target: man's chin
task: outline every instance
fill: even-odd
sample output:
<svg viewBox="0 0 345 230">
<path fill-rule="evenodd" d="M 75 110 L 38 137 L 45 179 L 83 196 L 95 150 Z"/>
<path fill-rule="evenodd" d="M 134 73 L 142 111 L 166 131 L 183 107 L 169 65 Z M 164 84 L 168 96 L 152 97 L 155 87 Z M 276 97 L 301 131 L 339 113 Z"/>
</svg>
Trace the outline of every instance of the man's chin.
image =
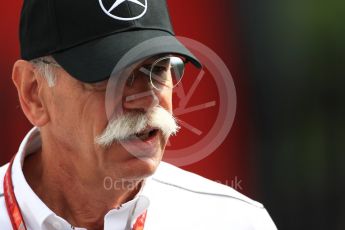
<svg viewBox="0 0 345 230">
<path fill-rule="evenodd" d="M 116 171 L 114 172 L 119 172 L 121 177 L 129 179 L 138 179 L 138 180 L 147 178 L 148 177 L 155 173 L 160 163 L 161 159 L 160 157 L 140 158 L 134 157 L 132 157 L 115 165 L 118 165 L 112 169 Z"/>
</svg>

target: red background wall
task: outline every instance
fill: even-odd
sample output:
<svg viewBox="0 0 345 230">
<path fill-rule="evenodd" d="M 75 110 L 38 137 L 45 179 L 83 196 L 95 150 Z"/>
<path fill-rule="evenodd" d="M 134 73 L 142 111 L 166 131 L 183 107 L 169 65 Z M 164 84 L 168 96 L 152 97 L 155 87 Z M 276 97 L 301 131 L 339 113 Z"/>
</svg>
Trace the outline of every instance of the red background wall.
<svg viewBox="0 0 345 230">
<path fill-rule="evenodd" d="M 168 0 L 171 15 L 177 35 L 192 38 L 208 46 L 220 56 L 227 65 L 233 76 L 237 92 L 237 111 L 234 125 L 224 142 L 213 154 L 199 162 L 188 166 L 184 166 L 185 169 L 192 171 L 214 180 L 230 185 L 235 178 L 241 180 L 242 192 L 255 198 L 255 163 L 250 153 L 250 145 L 246 142 L 252 134 L 251 123 L 247 99 L 248 94 L 244 68 L 241 64 L 241 40 L 238 36 L 236 14 L 233 10 L 232 1 L 227 0 L 209 1 L 191 0 L 187 1 L 179 0 Z M 13 63 L 19 58 L 18 26 L 20 9 L 22 1 L 18 0 L 6 1 L 0 9 L 0 103 L 1 107 L 0 120 L 0 165 L 6 163 L 16 152 L 21 140 L 31 126 L 21 112 L 14 87 L 11 81 L 11 71 Z M 206 94 L 214 89 L 204 86 L 200 90 Z"/>
</svg>

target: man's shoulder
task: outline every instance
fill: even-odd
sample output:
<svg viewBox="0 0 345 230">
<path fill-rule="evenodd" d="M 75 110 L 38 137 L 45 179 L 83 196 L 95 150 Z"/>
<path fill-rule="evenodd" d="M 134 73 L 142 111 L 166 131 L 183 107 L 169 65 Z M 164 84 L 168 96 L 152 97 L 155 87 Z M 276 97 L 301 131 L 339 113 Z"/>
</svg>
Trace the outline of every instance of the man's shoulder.
<svg viewBox="0 0 345 230">
<path fill-rule="evenodd" d="M 163 224 L 169 221 L 170 216 L 175 216 L 180 222 L 174 222 L 174 229 L 187 229 L 185 225 L 189 222 L 191 229 L 198 225 L 198 229 L 245 229 L 268 230 L 277 230 L 268 213 L 262 204 L 251 199 L 230 187 L 210 180 L 193 173 L 183 170 L 167 163 L 162 162 L 155 173 L 151 178 L 145 188 L 150 200 L 150 214 L 152 218 L 147 221 L 153 226 L 159 226 L 159 222 Z M 163 211 L 166 214 L 162 215 Z"/>
<path fill-rule="evenodd" d="M 236 200 L 242 203 L 258 208 L 263 208 L 262 204 L 242 194 L 236 190 L 231 187 L 222 184 L 208 179 L 196 174 L 179 168 L 170 164 L 163 162 L 161 164 L 156 172 L 152 178 L 156 182 L 166 186 L 170 186 L 175 188 L 186 192 L 209 196 L 219 197 L 219 198 Z"/>
<path fill-rule="evenodd" d="M 3 183 L 5 174 L 7 170 L 9 164 L 7 164 L 5 165 L 0 167 L 0 223 L 1 229 L 11 229 L 11 227 L 9 219 L 7 212 L 5 203 L 4 194 Z"/>
</svg>

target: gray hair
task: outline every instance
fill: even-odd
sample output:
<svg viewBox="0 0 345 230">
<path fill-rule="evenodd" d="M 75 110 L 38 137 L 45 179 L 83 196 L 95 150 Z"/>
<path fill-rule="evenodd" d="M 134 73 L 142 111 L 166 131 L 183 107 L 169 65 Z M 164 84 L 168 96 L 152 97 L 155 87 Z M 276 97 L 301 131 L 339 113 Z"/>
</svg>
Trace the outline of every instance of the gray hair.
<svg viewBox="0 0 345 230">
<path fill-rule="evenodd" d="M 41 75 L 45 78 L 47 82 L 49 87 L 51 87 L 55 86 L 56 80 L 56 75 L 54 71 L 53 67 L 61 67 L 54 59 L 53 57 L 49 56 L 44 56 L 46 57 L 42 57 L 31 60 L 30 63 L 31 63 L 37 68 Z"/>
</svg>

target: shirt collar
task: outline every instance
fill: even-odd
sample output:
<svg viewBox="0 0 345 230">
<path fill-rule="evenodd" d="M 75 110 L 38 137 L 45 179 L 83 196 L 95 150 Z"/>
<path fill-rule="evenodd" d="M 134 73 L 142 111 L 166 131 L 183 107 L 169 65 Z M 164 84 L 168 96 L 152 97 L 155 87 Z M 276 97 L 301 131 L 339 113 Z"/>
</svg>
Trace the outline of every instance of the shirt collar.
<svg viewBox="0 0 345 230">
<path fill-rule="evenodd" d="M 72 227 L 69 223 L 57 215 L 45 205 L 41 199 L 36 195 L 27 182 L 25 178 L 22 170 L 25 157 L 33 153 L 41 147 L 41 140 L 39 128 L 35 127 L 30 130 L 23 140 L 19 148 L 17 155 L 15 156 L 12 168 L 12 178 L 15 196 L 20 207 L 25 222 L 28 228 L 35 229 L 71 229 Z M 146 196 L 141 194 L 142 190 L 135 197 L 135 198 L 122 205 L 120 209 L 114 209 L 109 211 L 104 218 L 104 230 L 122 230 L 126 228 L 124 226 L 133 225 L 137 217 L 141 215 L 148 207 L 150 202 Z M 82 228 L 74 228 L 78 230 Z"/>
</svg>

